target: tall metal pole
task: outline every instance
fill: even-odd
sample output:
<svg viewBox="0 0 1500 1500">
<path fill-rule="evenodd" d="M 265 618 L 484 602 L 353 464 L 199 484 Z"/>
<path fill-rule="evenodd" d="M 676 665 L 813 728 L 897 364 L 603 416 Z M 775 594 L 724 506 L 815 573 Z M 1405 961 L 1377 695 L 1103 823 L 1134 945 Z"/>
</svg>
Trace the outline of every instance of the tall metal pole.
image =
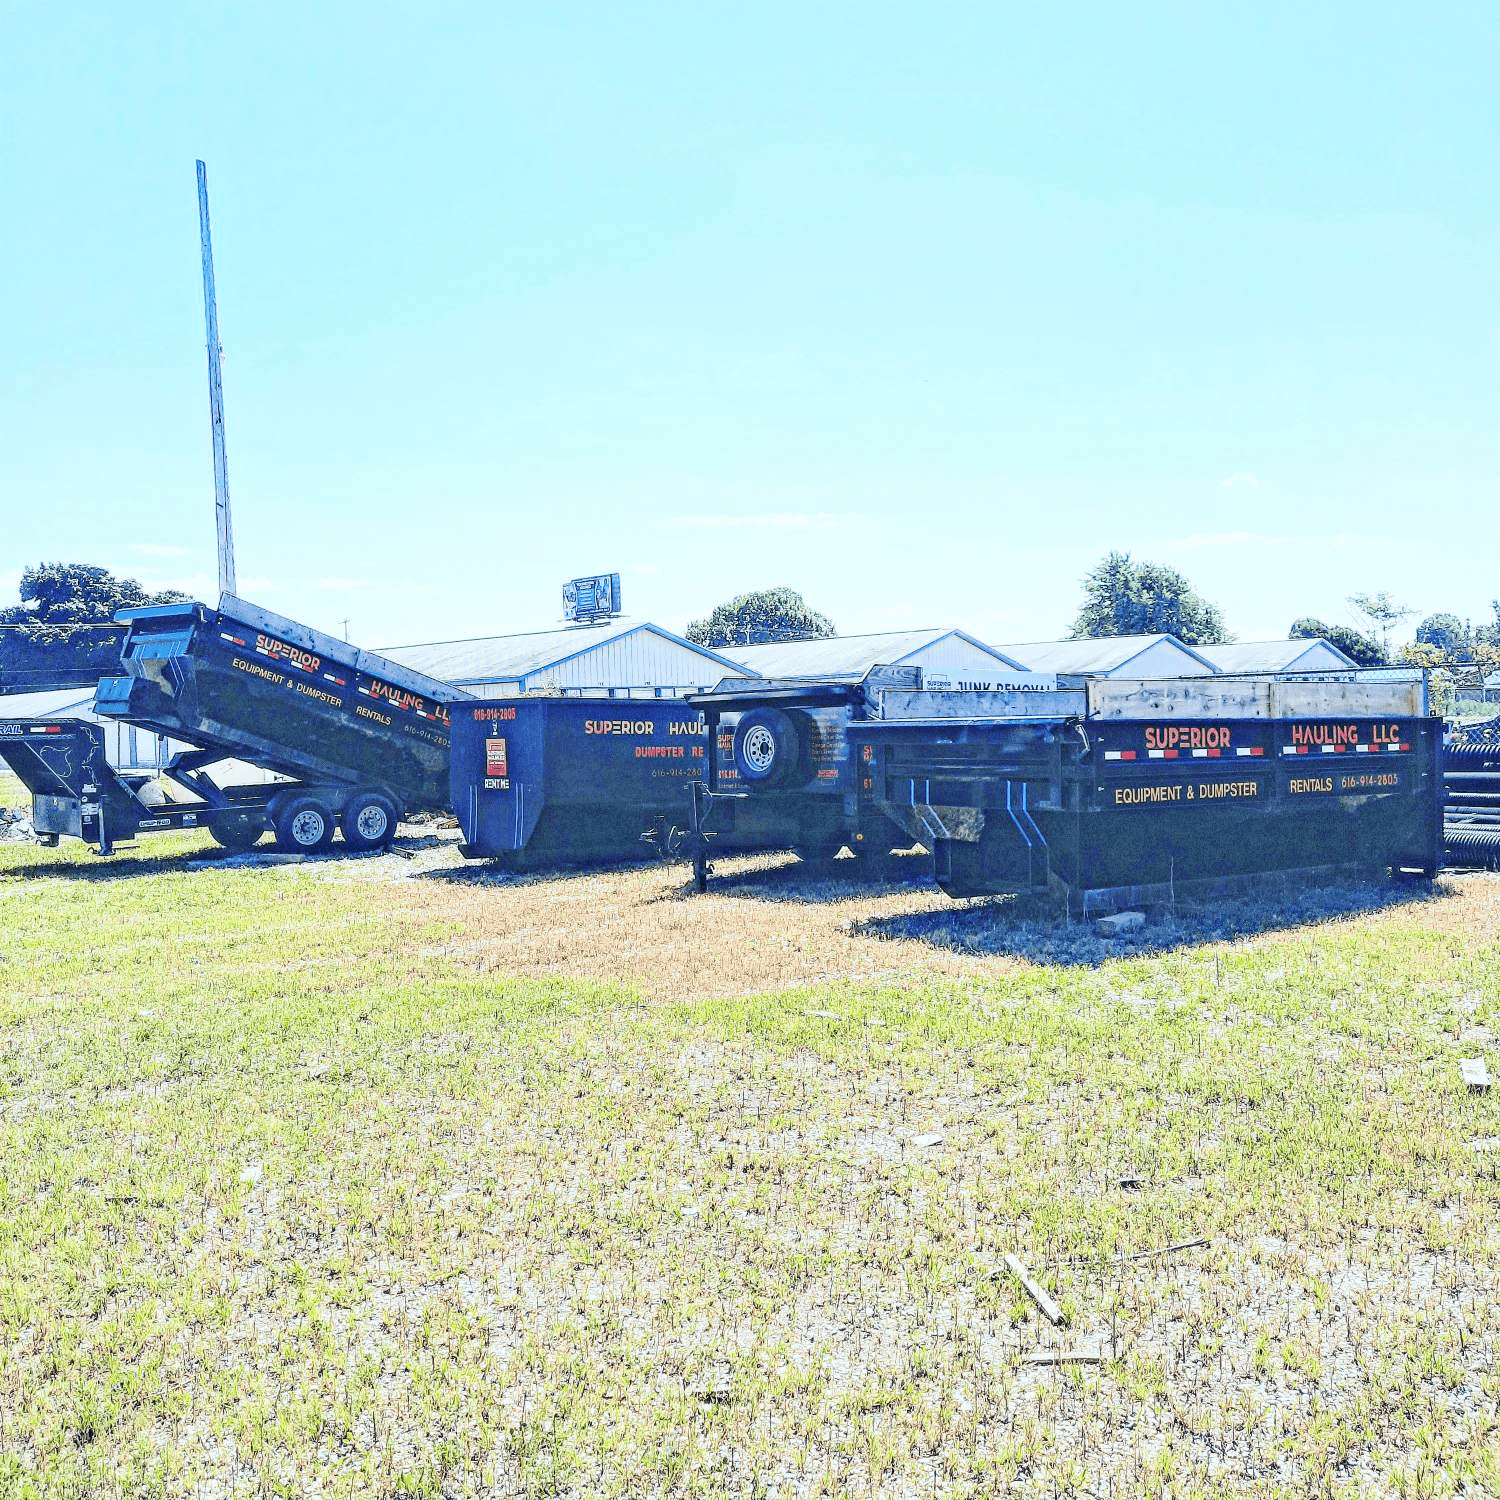
<svg viewBox="0 0 1500 1500">
<path fill-rule="evenodd" d="M 200 160 L 196 163 L 200 222 L 215 484 L 219 588 L 221 593 L 236 594 L 236 581 L 224 427 L 221 362 L 222 351 L 219 339 L 205 164 Z"/>
</svg>

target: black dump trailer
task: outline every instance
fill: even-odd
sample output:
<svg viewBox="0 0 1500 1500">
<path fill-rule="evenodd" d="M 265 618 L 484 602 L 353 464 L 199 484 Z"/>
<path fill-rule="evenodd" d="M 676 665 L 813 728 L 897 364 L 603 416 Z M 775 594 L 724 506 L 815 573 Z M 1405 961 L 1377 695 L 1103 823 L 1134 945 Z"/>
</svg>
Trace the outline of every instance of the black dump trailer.
<svg viewBox="0 0 1500 1500">
<path fill-rule="evenodd" d="M 69 717 L 0 720 L 0 759 L 7 763 L 32 795 L 32 823 L 42 843 L 56 846 L 65 835 L 94 844 L 107 854 L 116 843 L 144 831 L 203 827 L 223 835 L 222 842 L 232 842 L 243 822 L 256 814 L 256 789 L 226 789 L 221 805 L 207 806 L 200 798 L 184 804 L 168 803 L 155 789 L 155 773 L 117 771 L 106 759 L 104 729 L 96 723 Z"/>
<path fill-rule="evenodd" d="M 678 855 L 684 847 L 690 816 L 689 794 L 712 753 L 704 717 L 684 700 L 530 696 L 466 701 L 452 705 L 451 802 L 464 836 L 463 854 L 514 868 L 559 863 L 612 861 Z M 714 820 L 704 830 L 715 848 L 722 851 L 795 847 L 806 857 L 820 857 L 839 847 L 838 806 L 821 797 L 799 803 L 794 797 L 725 798 L 716 800 Z M 821 742 L 829 753 L 807 769 L 813 781 L 830 771 L 843 740 L 831 730 Z M 717 731 L 719 759 L 730 755 L 734 721 Z M 732 766 L 720 773 L 726 786 L 735 778 Z"/>
<path fill-rule="evenodd" d="M 799 832 L 794 846 L 805 859 L 831 859 L 845 849 L 856 858 L 878 862 L 893 851 L 932 842 L 924 830 L 914 829 L 902 812 L 880 805 L 867 794 L 870 785 L 854 735 L 857 726 L 885 718 L 888 704 L 913 701 L 933 702 L 946 710 L 982 702 L 1021 702 L 1037 712 L 1058 701 L 1057 678 L 1050 674 L 1012 673 L 1005 688 L 980 692 L 926 691 L 923 668 L 880 665 L 861 675 L 756 680 L 724 679 L 711 691 L 687 699 L 708 725 L 708 752 L 693 797 L 689 842 L 698 828 L 713 829 L 727 819 L 755 820 L 759 808 L 775 808 L 784 822 Z"/>
<path fill-rule="evenodd" d="M 94 713 L 154 731 L 192 747 L 173 756 L 161 773 L 189 799 L 164 803 L 146 796 L 150 779 L 116 774 L 104 762 L 101 734 L 85 724 L 0 737 L 0 752 L 33 793 L 34 825 L 41 834 L 86 837 L 103 851 L 142 830 L 202 825 L 226 848 L 249 847 L 271 828 L 280 847 L 295 851 L 323 850 L 340 830 L 347 847 L 364 850 L 390 842 L 398 819 L 414 811 L 448 808 L 450 703 L 466 696 L 462 691 L 227 594 L 216 609 L 195 601 L 123 611 L 116 617 L 127 626 L 119 675 L 99 681 Z M 227 759 L 243 760 L 286 779 L 272 784 L 220 787 L 205 768 Z M 50 753 L 31 748 L 44 739 L 58 744 Z"/>
<path fill-rule="evenodd" d="M 936 881 L 951 897 L 1020 892 L 1050 893 L 1079 913 L 1166 902 L 1187 891 L 1252 887 L 1269 874 L 1387 869 L 1433 876 L 1443 857 L 1442 721 L 1426 714 L 1423 683 L 1201 678 L 1156 682 L 1091 679 L 1077 687 L 1040 686 L 1036 692 L 977 693 L 865 687 L 850 703 L 843 768 L 850 789 L 841 816 L 846 836 L 868 842 L 871 829 L 894 826 L 932 852 Z M 822 701 L 813 685 L 782 684 L 760 750 L 768 765 L 797 741 L 798 691 L 809 706 Z M 733 749 L 740 775 L 733 795 L 757 795 L 743 773 L 758 748 L 748 740 L 742 690 L 728 685 L 696 700 L 712 723 L 723 707 L 742 710 Z M 710 765 L 695 801 L 710 807 L 721 793 Z"/>
<path fill-rule="evenodd" d="M 708 750 L 699 782 L 694 788 L 690 828 L 711 830 L 728 820 L 755 820 L 761 809 L 772 809 L 797 835 L 792 844 L 804 859 L 820 862 L 847 850 L 855 857 L 877 859 L 917 841 L 901 821 L 860 795 L 860 772 L 850 731 L 855 724 L 879 715 L 886 699 L 918 691 L 923 685 L 922 668 L 880 665 L 861 675 L 759 680 L 724 679 L 711 691 L 686 700 L 705 717 Z"/>
</svg>

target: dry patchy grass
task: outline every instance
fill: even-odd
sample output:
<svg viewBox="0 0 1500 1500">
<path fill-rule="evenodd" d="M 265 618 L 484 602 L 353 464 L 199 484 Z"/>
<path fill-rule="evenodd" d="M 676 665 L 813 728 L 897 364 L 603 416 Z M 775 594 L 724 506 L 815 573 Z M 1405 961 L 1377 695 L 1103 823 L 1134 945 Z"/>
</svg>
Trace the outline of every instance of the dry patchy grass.
<svg viewBox="0 0 1500 1500">
<path fill-rule="evenodd" d="M 943 898 L 914 884 L 815 886 L 777 860 L 746 861 L 708 900 L 678 900 L 679 869 L 496 883 L 451 878 L 451 853 L 268 867 L 200 859 L 193 839 L 168 838 L 165 859 L 104 867 L 67 852 L 0 851 L 0 1491 L 18 1495 L 337 1495 L 1488 1494 L 1498 1490 L 1500 1112 L 1459 1085 L 1456 1059 L 1492 1050 L 1500 1015 L 1500 878 L 1445 880 L 1438 898 L 1320 919 L 1288 907 L 1265 933 L 1057 964 L 972 950 L 1016 921 L 1003 905 L 976 906 L 948 939 Z M 1072 1326 L 1054 1331 L 1002 1270 L 1005 1251 L 1019 1251 L 1061 1300 Z M 1104 1363 L 1059 1369 L 1027 1364 L 1036 1351 L 1084 1347 Z M 1207 1247 L 1121 1261 L 1199 1235 Z"/>
</svg>

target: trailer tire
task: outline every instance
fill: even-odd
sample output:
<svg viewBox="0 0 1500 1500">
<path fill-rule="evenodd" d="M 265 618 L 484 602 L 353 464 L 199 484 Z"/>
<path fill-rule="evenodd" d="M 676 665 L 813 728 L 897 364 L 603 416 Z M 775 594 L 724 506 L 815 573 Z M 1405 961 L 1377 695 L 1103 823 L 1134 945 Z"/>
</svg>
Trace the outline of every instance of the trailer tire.
<svg viewBox="0 0 1500 1500">
<path fill-rule="evenodd" d="M 733 756 L 736 769 L 743 781 L 768 788 L 785 786 L 800 780 L 804 762 L 802 739 L 790 714 L 774 709 L 754 709 L 744 714 L 735 728 L 733 740 Z"/>
<path fill-rule="evenodd" d="M 332 841 L 335 829 L 332 815 L 324 803 L 311 796 L 298 796 L 287 800 L 278 810 L 273 821 L 278 847 L 285 851 L 307 853 L 324 851 Z"/>
<path fill-rule="evenodd" d="M 388 797 L 378 792 L 357 793 L 344 807 L 340 816 L 340 824 L 346 846 L 356 851 L 365 851 L 389 845 L 394 837 L 397 823 L 396 807 Z"/>
<path fill-rule="evenodd" d="M 214 841 L 227 850 L 238 852 L 247 850 L 257 843 L 265 831 L 266 823 L 264 817 L 258 813 L 235 813 L 215 820 L 209 826 L 209 832 Z"/>
</svg>

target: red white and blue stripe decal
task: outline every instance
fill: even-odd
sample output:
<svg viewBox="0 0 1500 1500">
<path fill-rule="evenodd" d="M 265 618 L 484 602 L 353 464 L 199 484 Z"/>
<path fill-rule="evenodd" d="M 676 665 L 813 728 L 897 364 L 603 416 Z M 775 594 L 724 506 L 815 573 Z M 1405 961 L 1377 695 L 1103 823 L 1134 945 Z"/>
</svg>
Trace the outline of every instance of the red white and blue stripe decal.
<svg viewBox="0 0 1500 1500">
<path fill-rule="evenodd" d="M 1155 760 L 1173 760 L 1181 758 L 1210 759 L 1222 758 L 1230 753 L 1229 749 L 1222 747 L 1209 748 L 1175 749 L 1153 749 L 1143 752 L 1147 758 Z M 1102 755 L 1106 761 L 1134 761 L 1140 758 L 1140 752 L 1133 750 L 1105 750 Z M 1259 757 L 1265 754 L 1264 747 L 1260 746 L 1234 747 L 1232 753 L 1239 757 Z"/>
<path fill-rule="evenodd" d="M 1411 749 L 1410 743 L 1406 742 L 1397 743 L 1354 743 L 1338 745 L 1285 745 L 1281 747 L 1281 755 L 1304 755 L 1316 751 L 1324 754 L 1357 753 L 1370 754 L 1403 752 Z"/>
</svg>

